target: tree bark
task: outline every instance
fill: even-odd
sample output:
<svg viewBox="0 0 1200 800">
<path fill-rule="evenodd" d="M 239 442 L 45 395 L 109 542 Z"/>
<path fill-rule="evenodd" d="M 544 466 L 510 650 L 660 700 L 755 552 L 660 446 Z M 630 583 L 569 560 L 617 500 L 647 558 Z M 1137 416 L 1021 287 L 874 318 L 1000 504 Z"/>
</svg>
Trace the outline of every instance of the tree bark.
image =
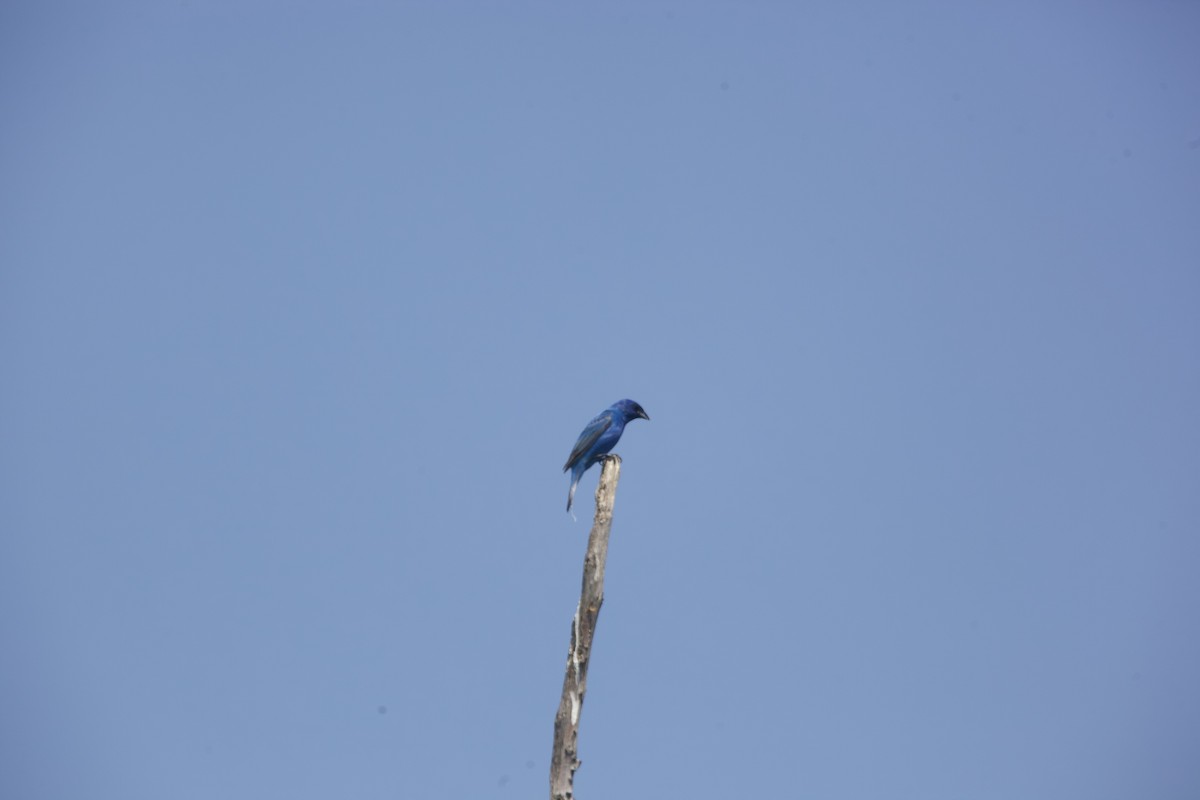
<svg viewBox="0 0 1200 800">
<path fill-rule="evenodd" d="M 550 777 L 550 800 L 573 800 L 573 776 L 581 764 L 577 757 L 577 738 L 594 633 L 603 599 L 604 572 L 621 460 L 618 456 L 611 454 L 603 458 L 601 475 L 596 493 L 596 509 L 594 521 L 589 537 L 583 570 L 581 596 L 572 622 L 569 648 L 560 704 L 555 718 Z"/>
</svg>

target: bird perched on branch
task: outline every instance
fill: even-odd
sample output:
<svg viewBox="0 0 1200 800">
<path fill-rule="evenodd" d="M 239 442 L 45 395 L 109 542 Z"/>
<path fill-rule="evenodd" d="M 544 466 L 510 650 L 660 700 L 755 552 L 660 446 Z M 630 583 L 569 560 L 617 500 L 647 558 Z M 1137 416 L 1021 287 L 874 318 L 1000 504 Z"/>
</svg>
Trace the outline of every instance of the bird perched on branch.
<svg viewBox="0 0 1200 800">
<path fill-rule="evenodd" d="M 650 418 L 638 403 L 629 399 L 621 399 L 590 421 L 580 435 L 564 466 L 563 471 L 571 470 L 571 481 L 568 498 L 567 511 L 571 510 L 574 494 L 582 476 L 590 467 L 596 463 L 616 445 L 622 435 L 625 424 L 631 420 L 639 418 L 649 420 Z"/>
</svg>

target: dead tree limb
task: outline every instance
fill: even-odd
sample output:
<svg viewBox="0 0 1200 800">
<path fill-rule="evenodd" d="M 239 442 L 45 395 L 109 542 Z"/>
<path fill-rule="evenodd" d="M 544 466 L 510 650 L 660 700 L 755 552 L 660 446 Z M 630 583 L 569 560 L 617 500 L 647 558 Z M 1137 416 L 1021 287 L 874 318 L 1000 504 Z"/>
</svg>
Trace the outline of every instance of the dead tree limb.
<svg viewBox="0 0 1200 800">
<path fill-rule="evenodd" d="M 553 747 L 550 775 L 550 800 L 573 800 L 573 776 L 581 764 L 577 757 L 577 738 L 594 633 L 603 599 L 604 572 L 621 460 L 617 455 L 607 455 L 602 462 L 602 470 L 596 494 L 596 509 L 594 521 L 589 537 L 583 570 L 581 596 L 572 622 L 570 642 L 560 704 L 555 718 Z"/>
</svg>

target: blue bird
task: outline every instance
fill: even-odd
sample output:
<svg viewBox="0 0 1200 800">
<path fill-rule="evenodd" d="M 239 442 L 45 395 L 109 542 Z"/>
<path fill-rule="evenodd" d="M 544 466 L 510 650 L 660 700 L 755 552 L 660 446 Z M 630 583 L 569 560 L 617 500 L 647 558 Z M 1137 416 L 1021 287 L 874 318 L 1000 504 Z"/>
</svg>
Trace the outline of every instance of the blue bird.
<svg viewBox="0 0 1200 800">
<path fill-rule="evenodd" d="M 625 424 L 631 420 L 639 418 L 649 420 L 649 416 L 637 402 L 627 399 L 621 399 L 590 421 L 580 435 L 563 468 L 564 472 L 571 470 L 571 480 L 566 511 L 570 512 L 576 488 L 586 470 L 596 463 L 616 445 L 622 435 Z"/>
</svg>

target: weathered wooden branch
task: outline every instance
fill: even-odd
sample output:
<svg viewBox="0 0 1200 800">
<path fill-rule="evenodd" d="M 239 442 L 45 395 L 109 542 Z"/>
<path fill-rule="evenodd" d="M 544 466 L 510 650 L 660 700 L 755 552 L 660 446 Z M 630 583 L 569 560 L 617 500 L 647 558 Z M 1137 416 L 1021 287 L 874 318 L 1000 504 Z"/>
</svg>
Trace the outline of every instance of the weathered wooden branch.
<svg viewBox="0 0 1200 800">
<path fill-rule="evenodd" d="M 581 596 L 572 622 L 570 642 L 560 704 L 555 718 L 553 747 L 550 776 L 550 800 L 573 800 L 573 776 L 581 764 L 577 757 L 577 738 L 594 633 L 603 599 L 604 572 L 621 460 L 618 456 L 610 454 L 604 458 L 596 498 L 595 518 L 589 537 L 583 570 Z"/>
</svg>

